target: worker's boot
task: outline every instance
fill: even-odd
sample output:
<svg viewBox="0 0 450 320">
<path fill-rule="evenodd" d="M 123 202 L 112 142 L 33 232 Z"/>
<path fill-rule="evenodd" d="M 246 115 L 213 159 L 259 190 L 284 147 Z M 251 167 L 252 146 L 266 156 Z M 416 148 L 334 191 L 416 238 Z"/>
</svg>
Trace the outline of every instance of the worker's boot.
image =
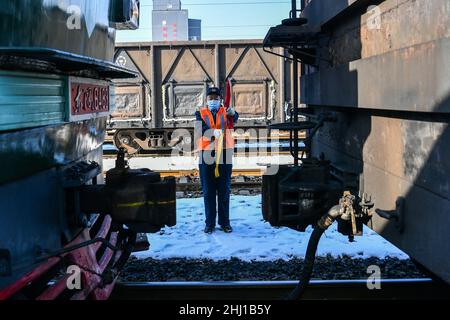
<svg viewBox="0 0 450 320">
<path fill-rule="evenodd" d="M 231 233 L 233 230 L 231 226 L 224 226 L 226 227 L 221 227 L 221 231 L 225 232 L 226 233 Z"/>
<path fill-rule="evenodd" d="M 204 230 L 205 233 L 208 234 L 212 234 L 214 229 L 215 228 L 206 226 Z"/>
</svg>

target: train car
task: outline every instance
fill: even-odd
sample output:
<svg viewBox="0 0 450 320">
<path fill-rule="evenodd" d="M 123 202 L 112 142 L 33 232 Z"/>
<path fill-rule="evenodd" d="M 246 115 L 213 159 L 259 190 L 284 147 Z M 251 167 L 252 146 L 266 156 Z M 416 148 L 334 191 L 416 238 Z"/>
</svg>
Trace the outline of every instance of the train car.
<svg viewBox="0 0 450 320">
<path fill-rule="evenodd" d="M 303 6 L 298 17 L 294 0 L 291 17 L 269 31 L 264 42 L 265 47 L 280 46 L 292 53 L 289 57 L 305 65 L 299 79 L 301 90 L 299 102 L 307 105 L 307 109 L 297 111 L 309 113 L 311 123 L 299 123 L 289 126 L 290 131 L 302 128 L 312 129 L 311 160 L 294 169 L 286 167 L 276 178 L 266 178 L 265 195 L 265 217 L 276 225 L 304 226 L 319 220 L 319 228 L 327 221 L 318 219 L 336 203 L 340 211 L 331 209 L 328 218 L 344 214 L 347 218 L 338 220 L 340 231 L 352 237 L 360 233 L 363 222 L 409 255 L 419 265 L 441 280 L 450 283 L 450 234 L 447 229 L 450 219 L 450 142 L 449 138 L 450 84 L 450 8 L 448 0 L 375 1 L 353 0 L 310 0 L 301 2 Z M 312 211 L 312 206 L 320 203 L 319 199 L 330 202 Z M 311 207 L 304 208 L 305 200 Z"/>
<path fill-rule="evenodd" d="M 205 103 L 206 88 L 210 86 L 219 86 L 225 91 L 226 79 L 231 79 L 231 95 L 233 104 L 241 116 L 237 128 L 265 128 L 269 123 L 284 121 L 289 118 L 292 105 L 291 62 L 281 57 L 285 52 L 280 48 L 271 48 L 270 53 L 263 49 L 261 40 L 231 40 L 227 41 L 163 42 L 133 43 L 119 43 L 116 48 L 115 60 L 117 64 L 138 72 L 139 77 L 132 81 L 126 80 L 116 81 L 116 111 L 111 114 L 108 123 L 108 130 L 117 148 L 124 147 L 131 153 L 145 150 L 170 149 L 177 140 L 172 134 L 175 129 L 186 129 L 192 132 L 194 127 L 194 112 Z M 274 56 L 272 52 L 281 56 Z"/>
<path fill-rule="evenodd" d="M 115 29 L 137 28 L 139 23 L 139 0 L 85 0 L 49 1 L 4 0 L 0 10 L 0 161 L 3 169 L 0 174 L 0 299 L 106 299 L 110 294 L 121 268 L 135 247 L 137 232 L 153 232 L 165 225 L 175 224 L 175 183 L 173 179 L 161 180 L 158 174 L 147 170 L 131 170 L 127 167 L 124 152 L 119 152 L 115 168 L 107 172 L 105 181 L 102 168 L 102 146 L 105 138 L 107 118 L 114 108 L 114 96 L 113 79 L 137 77 L 134 71 L 113 64 Z"/>
</svg>

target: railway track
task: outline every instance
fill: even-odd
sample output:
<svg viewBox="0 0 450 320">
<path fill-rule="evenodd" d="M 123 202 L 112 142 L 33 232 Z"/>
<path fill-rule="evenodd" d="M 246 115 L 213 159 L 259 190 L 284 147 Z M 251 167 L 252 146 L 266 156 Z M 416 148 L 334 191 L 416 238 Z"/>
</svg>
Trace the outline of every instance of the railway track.
<svg viewBox="0 0 450 320">
<path fill-rule="evenodd" d="M 250 181 L 240 182 L 232 181 L 231 186 L 232 188 L 243 189 L 261 189 L 262 185 L 262 181 Z M 201 189 L 201 187 L 200 182 L 194 182 L 192 183 L 177 183 L 177 191 L 196 191 Z"/>
<path fill-rule="evenodd" d="M 198 177 L 199 175 L 198 169 L 184 169 L 156 170 L 154 169 L 153 171 L 160 173 L 161 177 L 166 177 L 170 176 L 178 178 L 183 177 Z M 232 176 L 235 177 L 243 176 L 248 177 L 261 177 L 264 172 L 264 167 L 261 166 L 260 168 L 233 168 Z M 105 156 L 104 159 L 108 159 Z"/>
<path fill-rule="evenodd" d="M 297 281 L 258 281 L 254 282 L 123 282 L 117 284 L 111 296 L 111 300 L 283 300 L 296 285 Z M 302 299 L 307 300 L 405 300 L 409 299 L 434 300 L 450 300 L 450 291 L 448 286 L 437 283 L 430 279 L 385 279 L 380 282 L 380 289 L 368 290 L 367 280 L 312 280 Z"/>
<path fill-rule="evenodd" d="M 199 176 L 199 171 L 195 169 L 191 170 L 153 170 L 156 172 L 160 173 L 161 177 L 168 177 L 183 178 L 181 177 L 198 178 Z M 232 177 L 260 177 L 263 175 L 263 171 L 260 169 L 233 169 Z M 255 182 L 251 181 L 245 182 L 235 182 L 231 182 L 236 186 L 257 186 L 261 182 Z M 180 185 L 184 187 L 188 187 L 196 184 L 194 183 L 186 183 L 180 182 Z"/>
<path fill-rule="evenodd" d="M 196 168 L 192 170 L 156 170 L 159 174 L 160 172 L 161 177 L 166 177 L 170 176 L 178 178 L 183 177 L 199 177 L 199 172 Z M 263 173 L 263 170 L 259 169 L 233 169 L 232 177 L 237 177 L 241 176 L 250 177 L 261 177 Z"/>
<path fill-rule="evenodd" d="M 267 152 L 267 154 L 278 155 L 290 155 L 289 139 L 285 137 L 281 139 L 269 139 L 266 141 L 261 142 L 256 139 L 250 139 L 243 143 L 238 143 L 235 148 L 235 154 L 238 155 L 249 155 L 247 156 L 257 155 L 263 152 Z M 165 147 L 156 148 L 142 149 L 130 156 L 138 157 L 171 156 L 173 150 L 177 150 L 177 148 Z M 117 149 L 115 146 L 113 141 L 106 140 L 104 144 L 104 153 L 105 157 L 114 157 L 117 153 Z M 299 145 L 299 151 L 306 151 L 305 145 Z M 184 155 L 194 155 L 196 152 L 183 152 Z"/>
<path fill-rule="evenodd" d="M 231 193 L 235 195 L 245 195 L 249 196 L 251 195 L 260 194 L 262 190 L 262 180 L 256 181 L 244 181 L 246 182 L 234 181 L 232 179 L 231 186 Z M 200 182 L 196 181 L 197 182 L 182 183 L 178 182 L 176 186 L 177 197 L 181 198 L 190 197 L 197 197 L 202 196 L 201 192 L 202 190 Z"/>
<path fill-rule="evenodd" d="M 172 153 L 172 149 L 163 149 L 159 150 L 142 151 L 129 157 L 135 157 L 145 158 L 148 157 L 169 157 L 173 156 Z M 262 153 L 256 149 L 249 149 L 247 150 L 235 150 L 235 156 L 258 156 Z M 291 154 L 288 148 L 281 148 L 276 151 L 267 150 L 267 155 L 278 155 L 282 156 Z M 104 158 L 115 158 L 117 154 L 117 150 L 108 147 L 108 148 L 104 149 Z M 184 154 L 185 155 L 190 156 L 195 155 L 190 153 Z"/>
</svg>

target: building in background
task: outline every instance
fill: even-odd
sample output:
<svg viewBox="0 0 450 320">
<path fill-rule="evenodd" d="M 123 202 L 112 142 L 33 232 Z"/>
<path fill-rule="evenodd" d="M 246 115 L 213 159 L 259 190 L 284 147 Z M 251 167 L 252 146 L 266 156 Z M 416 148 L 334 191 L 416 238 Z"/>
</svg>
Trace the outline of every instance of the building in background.
<svg viewBox="0 0 450 320">
<path fill-rule="evenodd" d="M 153 10 L 156 11 L 176 10 L 181 10 L 181 1 L 179 0 L 153 0 Z"/>
<path fill-rule="evenodd" d="M 188 19 L 188 26 L 189 30 L 188 31 L 188 35 L 189 41 L 200 41 L 201 39 L 201 20 L 199 19 Z"/>
<path fill-rule="evenodd" d="M 188 10 L 183 10 L 181 7 L 181 1 L 177 0 L 153 0 L 152 23 L 152 41 L 197 41 L 201 40 L 201 20 L 195 19 L 189 19 L 188 14 Z"/>
<path fill-rule="evenodd" d="M 188 10 L 153 10 L 152 15 L 152 41 L 188 41 Z"/>
</svg>

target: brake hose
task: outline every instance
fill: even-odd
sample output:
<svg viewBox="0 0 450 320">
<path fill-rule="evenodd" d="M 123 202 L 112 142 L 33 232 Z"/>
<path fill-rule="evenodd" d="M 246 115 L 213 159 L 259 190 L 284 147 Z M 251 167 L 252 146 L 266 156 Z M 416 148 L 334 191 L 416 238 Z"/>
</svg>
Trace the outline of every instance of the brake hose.
<svg viewBox="0 0 450 320">
<path fill-rule="evenodd" d="M 317 249 L 320 239 L 323 234 L 333 223 L 341 214 L 341 205 L 336 205 L 329 210 L 318 222 L 313 231 L 310 237 L 307 248 L 303 265 L 303 268 L 301 273 L 299 282 L 294 290 L 287 296 L 287 300 L 299 300 L 303 295 L 310 281 L 313 269 Z"/>
</svg>

